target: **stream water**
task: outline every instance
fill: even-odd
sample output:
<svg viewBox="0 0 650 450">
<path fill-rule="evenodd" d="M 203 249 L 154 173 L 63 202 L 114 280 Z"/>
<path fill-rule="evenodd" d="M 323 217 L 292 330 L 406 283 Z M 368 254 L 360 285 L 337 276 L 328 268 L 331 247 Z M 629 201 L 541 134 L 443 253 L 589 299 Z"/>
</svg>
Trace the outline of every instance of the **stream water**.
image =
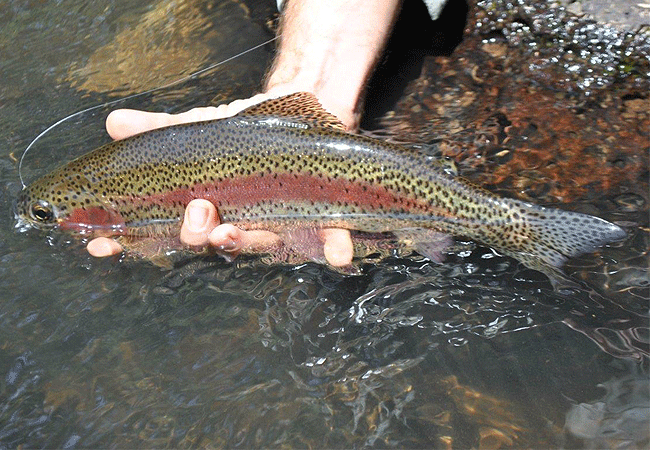
<svg viewBox="0 0 650 450">
<path fill-rule="evenodd" d="M 252 256 L 228 262 L 215 258 L 190 258 L 167 272 L 145 262 L 90 258 L 74 239 L 15 230 L 12 203 L 20 189 L 16 160 L 32 138 L 54 121 L 77 110 L 170 82 L 273 37 L 268 25 L 274 2 L 166 0 L 120 0 L 49 2 L 0 0 L 0 346 L 0 448 L 33 447 L 49 448 L 276 447 L 520 448 L 644 446 L 649 442 L 647 271 L 620 279 L 609 273 L 587 278 L 583 288 L 556 292 L 545 277 L 489 250 L 469 243 L 440 265 L 417 255 L 364 264 L 362 274 L 348 277 L 319 265 L 267 266 Z M 273 49 L 265 47 L 181 85 L 127 102 L 124 107 L 175 111 L 250 95 L 257 89 Z M 28 181 L 108 140 L 102 124 L 110 108 L 103 108 L 65 123 L 40 141 L 26 158 L 23 176 Z M 639 232 L 631 225 L 631 239 L 597 254 L 605 268 L 622 254 L 640 254 Z"/>
</svg>

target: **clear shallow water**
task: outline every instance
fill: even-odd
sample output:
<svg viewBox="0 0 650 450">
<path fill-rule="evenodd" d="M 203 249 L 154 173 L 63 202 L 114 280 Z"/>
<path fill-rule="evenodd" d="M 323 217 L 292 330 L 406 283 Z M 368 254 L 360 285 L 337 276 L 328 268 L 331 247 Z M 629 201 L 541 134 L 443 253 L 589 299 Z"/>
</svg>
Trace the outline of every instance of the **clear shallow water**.
<svg viewBox="0 0 650 450">
<path fill-rule="evenodd" d="M 268 267 L 251 258 L 230 263 L 215 259 L 191 259 L 168 273 L 144 263 L 93 259 L 66 238 L 14 231 L 11 204 L 20 187 L 14 158 L 39 131 L 59 117 L 113 97 L 111 92 L 89 90 L 93 85 L 107 88 L 105 75 L 92 85 L 87 67 L 99 50 L 114 49 L 115 64 L 97 69 L 104 72 L 133 57 L 130 49 L 119 54 L 125 30 L 136 29 L 161 55 L 182 54 L 156 35 L 172 17 L 184 17 L 188 46 L 203 39 L 212 43 L 206 59 L 186 63 L 201 68 L 267 38 L 254 6 L 251 19 L 237 2 L 215 2 L 213 7 L 193 9 L 191 4 L 114 2 L 67 5 L 67 15 L 55 6 L 6 2 L 0 34 L 2 57 L 0 80 L 1 197 L 0 274 L 0 446 L 7 447 L 228 447 L 447 447 L 606 447 L 625 442 L 641 447 L 648 442 L 648 323 L 643 270 L 636 277 L 592 272 L 594 258 L 609 264 L 628 259 L 646 235 L 633 229 L 631 240 L 598 256 L 575 262 L 568 272 L 591 283 L 587 289 L 557 293 L 543 276 L 481 247 L 451 256 L 444 266 L 416 257 L 365 265 L 361 276 L 347 277 L 313 264 L 295 267 Z M 129 107 L 180 110 L 216 97 L 233 98 L 255 90 L 269 55 L 266 49 L 179 88 L 130 103 Z M 78 119 L 40 142 L 27 159 L 25 175 L 28 180 L 104 141 L 103 112 Z M 155 82 L 164 82 L 187 73 L 185 65 L 162 63 Z M 137 78 L 136 90 L 148 86 L 142 79 L 155 72 L 149 65 Z M 111 88 L 120 95 L 131 92 L 129 83 L 117 82 Z M 228 40 L 205 25 L 206 21 L 217 23 Z"/>
</svg>

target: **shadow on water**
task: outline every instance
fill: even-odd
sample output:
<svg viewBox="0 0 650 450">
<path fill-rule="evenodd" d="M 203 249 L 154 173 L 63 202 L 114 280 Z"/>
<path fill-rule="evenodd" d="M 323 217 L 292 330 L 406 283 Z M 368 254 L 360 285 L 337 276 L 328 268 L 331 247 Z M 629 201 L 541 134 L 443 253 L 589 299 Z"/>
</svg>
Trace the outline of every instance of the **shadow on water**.
<svg viewBox="0 0 650 450">
<path fill-rule="evenodd" d="M 16 55 L 0 64 L 0 115 L 2 199 L 0 260 L 0 447 L 94 448 L 173 447 L 289 447 L 510 448 L 648 446 L 648 356 L 647 199 L 635 189 L 586 196 L 573 187 L 570 206 L 619 221 L 629 229 L 628 241 L 571 262 L 566 271 L 584 287 L 556 293 L 544 276 L 472 243 L 461 242 L 442 265 L 414 256 L 364 264 L 361 275 L 345 276 L 314 264 L 269 267 L 250 257 L 228 263 L 217 258 L 190 258 L 166 273 L 141 261 L 94 260 L 65 236 L 12 232 L 11 202 L 19 188 L 14 157 L 51 119 L 132 89 L 123 80 L 106 87 L 120 66 L 132 69 L 130 35 L 156 55 L 174 54 L 168 63 L 162 62 L 155 82 L 172 79 L 190 70 L 174 59 L 185 53 L 155 33 L 166 32 L 176 16 L 187 26 L 173 37 L 179 47 L 204 39 L 212 43 L 210 52 L 190 62 L 194 70 L 267 39 L 266 18 L 272 15 L 272 4 L 229 2 L 159 2 L 129 4 L 122 2 L 78 3 L 66 17 L 50 4 L 28 7 L 13 1 L 0 27 L 0 52 Z M 552 179 L 548 189 L 537 189 L 549 172 L 517 172 L 518 155 L 503 159 L 511 140 L 530 157 L 548 130 L 524 128 L 506 107 L 482 122 L 483 142 L 463 126 L 473 123 L 466 106 L 442 95 L 437 113 L 448 122 L 435 150 L 448 155 L 463 144 L 468 152 L 454 155 L 472 178 L 488 167 L 490 178 L 480 180 L 512 196 L 522 194 L 517 179 L 530 177 L 525 194 L 551 204 L 567 179 Z M 269 57 L 268 49 L 179 88 L 141 101 L 148 108 L 174 110 L 249 94 L 256 89 Z M 101 134 L 103 113 L 92 119 L 82 118 L 48 137 L 30 156 L 26 175 L 32 178 L 105 139 Z M 418 125 L 410 140 L 429 143 L 435 124 L 423 125 L 422 105 L 439 93 L 420 89 L 431 69 L 423 60 L 423 75 L 406 87 L 405 99 L 387 117 L 387 134 L 405 141 L 397 131 Z M 481 79 L 480 57 L 460 46 L 449 58 L 463 54 L 464 72 L 455 68 L 454 83 L 466 87 L 473 75 Z M 628 101 L 643 99 L 629 89 L 619 111 L 642 130 L 643 112 Z M 500 178 L 505 166 L 482 166 L 484 160 L 515 165 L 510 178 Z M 468 28 L 487 11 L 483 1 L 483 9 L 470 5 Z M 618 158 L 642 162 L 641 156 L 620 151 Z M 103 57 L 113 51 L 114 65 L 100 65 Z M 499 37 L 488 49 L 499 53 L 504 37 Z M 451 79 L 440 77 L 437 89 L 448 89 Z M 595 104 L 583 101 L 582 107 L 588 117 Z M 450 60 L 435 59 L 444 71 Z M 548 94 L 537 85 L 539 102 Z M 157 68 L 147 66 L 139 81 Z M 98 30 L 87 42 L 89 28 Z M 614 165 L 606 177 L 618 174 Z M 565 139 L 559 126 L 554 135 Z M 480 142 L 498 143 L 482 148 Z"/>
</svg>

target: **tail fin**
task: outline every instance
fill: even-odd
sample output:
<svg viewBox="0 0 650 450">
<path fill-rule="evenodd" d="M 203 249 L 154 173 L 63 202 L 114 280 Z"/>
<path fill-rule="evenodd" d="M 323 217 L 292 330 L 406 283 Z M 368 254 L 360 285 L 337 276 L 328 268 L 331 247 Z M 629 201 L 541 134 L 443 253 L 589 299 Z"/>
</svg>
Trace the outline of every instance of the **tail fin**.
<svg viewBox="0 0 650 450">
<path fill-rule="evenodd" d="M 513 224 L 519 233 L 519 238 L 516 243 L 511 241 L 505 250 L 529 267 L 540 270 L 544 267 L 557 270 L 570 258 L 593 251 L 602 245 L 624 239 L 626 234 L 622 228 L 603 219 L 585 214 L 538 206 L 528 203 L 513 201 L 511 205 L 512 216 L 518 218 L 519 224 Z M 547 269 L 541 271 L 548 273 Z"/>
</svg>

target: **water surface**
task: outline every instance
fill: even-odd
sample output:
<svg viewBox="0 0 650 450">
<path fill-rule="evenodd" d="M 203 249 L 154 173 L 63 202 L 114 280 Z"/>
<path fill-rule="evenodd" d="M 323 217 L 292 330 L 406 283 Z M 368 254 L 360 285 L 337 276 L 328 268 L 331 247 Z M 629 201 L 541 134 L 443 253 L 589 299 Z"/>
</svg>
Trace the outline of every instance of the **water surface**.
<svg viewBox="0 0 650 450">
<path fill-rule="evenodd" d="M 273 5 L 231 1 L 87 2 L 79 0 L 64 3 L 4 1 L 0 9 L 0 140 L 1 232 L 0 251 L 0 448 L 29 447 L 69 448 L 202 447 L 390 447 L 407 448 L 608 447 L 620 444 L 641 447 L 648 444 L 648 361 L 647 274 L 643 268 L 645 235 L 628 217 L 631 239 L 574 263 L 568 271 L 574 278 L 587 280 L 583 288 L 556 292 L 545 277 L 487 249 L 464 241 L 442 266 L 415 255 L 365 264 L 361 276 L 345 276 L 318 265 L 268 266 L 249 256 L 230 263 L 214 258 L 190 258 L 168 272 L 143 262 L 91 258 L 68 237 L 16 232 L 10 205 L 20 188 L 15 159 L 35 135 L 59 117 L 94 104 L 169 82 L 271 37 L 265 24 Z M 173 111 L 249 95 L 257 89 L 272 49 L 264 48 L 185 84 L 130 102 L 124 106 Z M 24 174 L 27 181 L 107 140 L 102 127 L 108 108 L 80 117 L 49 134 L 27 156 Z M 614 265 L 618 261 L 637 261 L 627 269 Z"/>
</svg>

